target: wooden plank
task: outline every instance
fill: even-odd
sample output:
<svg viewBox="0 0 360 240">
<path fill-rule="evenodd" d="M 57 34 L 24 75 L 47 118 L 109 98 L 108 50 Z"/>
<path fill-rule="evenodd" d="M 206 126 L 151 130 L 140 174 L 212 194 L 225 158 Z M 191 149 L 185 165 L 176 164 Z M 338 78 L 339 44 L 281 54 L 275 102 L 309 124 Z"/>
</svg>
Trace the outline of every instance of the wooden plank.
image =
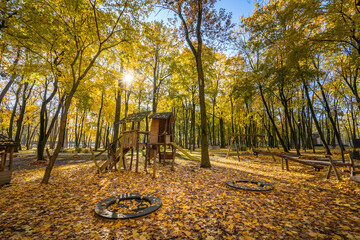
<svg viewBox="0 0 360 240">
<path fill-rule="evenodd" d="M 12 171 L 4 171 L 0 172 L 0 186 L 7 184 L 9 184 L 11 181 L 12 175 Z"/>
<path fill-rule="evenodd" d="M 8 170 L 11 171 L 12 169 L 13 162 L 13 158 L 14 146 L 11 146 L 9 150 L 9 155 L 10 153 L 9 158 L 9 163 Z"/>
<path fill-rule="evenodd" d="M 229 154 L 231 150 L 232 146 L 233 143 L 236 138 L 236 136 L 234 136 L 231 141 L 227 154 L 226 159 L 228 159 Z"/>
<path fill-rule="evenodd" d="M 155 143 L 159 141 L 158 136 L 159 138 L 159 119 L 152 119 L 152 121 L 150 129 L 150 133 L 149 142 L 151 143 Z"/>
<path fill-rule="evenodd" d="M 0 171 L 4 171 L 6 161 L 7 151 L 6 149 L 3 153 L 2 151 L 2 154 L 0 166 Z"/>
</svg>

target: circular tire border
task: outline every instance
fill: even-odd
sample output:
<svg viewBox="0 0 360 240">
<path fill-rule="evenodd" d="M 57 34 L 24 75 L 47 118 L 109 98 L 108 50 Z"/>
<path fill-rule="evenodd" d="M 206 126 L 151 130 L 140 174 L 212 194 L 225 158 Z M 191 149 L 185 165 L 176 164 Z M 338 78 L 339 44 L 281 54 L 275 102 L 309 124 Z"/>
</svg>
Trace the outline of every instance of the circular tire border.
<svg viewBox="0 0 360 240">
<path fill-rule="evenodd" d="M 139 193 L 131 193 L 127 194 L 123 194 L 116 196 L 111 197 L 104 200 L 96 204 L 95 209 L 95 213 L 100 216 L 104 218 L 113 219 L 123 219 L 134 218 L 144 216 L 151 213 L 155 211 L 161 207 L 162 203 L 161 199 L 153 195 L 143 195 Z M 149 207 L 139 209 L 134 209 L 131 213 L 127 213 L 123 214 L 115 211 L 109 211 L 108 208 L 110 205 L 122 200 L 131 200 L 136 199 L 144 200 L 150 203 Z"/>
<path fill-rule="evenodd" d="M 274 189 L 274 187 L 273 185 L 269 183 L 256 181 L 250 180 L 241 179 L 239 180 L 229 180 L 225 182 L 228 186 L 233 188 L 245 190 L 252 191 L 270 191 Z M 237 181 L 238 182 L 249 183 L 256 184 L 261 188 L 244 187 L 236 186 Z M 268 188 L 264 188 L 265 186 L 270 187 Z"/>
</svg>

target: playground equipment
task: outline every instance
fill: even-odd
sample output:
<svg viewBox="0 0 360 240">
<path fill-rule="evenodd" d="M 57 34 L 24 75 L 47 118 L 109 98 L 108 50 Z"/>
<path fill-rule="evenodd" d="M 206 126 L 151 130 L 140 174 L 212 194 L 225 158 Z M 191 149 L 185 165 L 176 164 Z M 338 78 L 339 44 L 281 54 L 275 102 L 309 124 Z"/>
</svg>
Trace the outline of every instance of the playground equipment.
<svg viewBox="0 0 360 240">
<path fill-rule="evenodd" d="M 108 198 L 98 203 L 95 207 L 95 213 L 100 216 L 105 218 L 112 219 L 123 219 L 134 218 L 146 215 L 151 213 L 161 207 L 162 203 L 161 199 L 153 195 L 145 195 L 138 193 L 132 193 L 128 194 L 124 194 L 117 196 Z M 109 210 L 112 206 L 113 210 Z"/>
<path fill-rule="evenodd" d="M 153 177 L 156 178 L 156 157 L 159 153 L 159 160 L 165 162 L 166 159 L 171 159 L 172 163 L 171 170 L 174 170 L 174 164 L 176 149 L 170 144 L 173 140 L 173 124 L 174 120 L 172 112 L 165 112 L 163 113 L 155 113 L 150 116 L 152 120 L 149 139 L 148 145 L 147 158 L 149 161 L 154 157 L 154 164 Z M 171 147 L 171 152 L 166 151 L 168 146 Z M 145 169 L 146 171 L 148 161 L 145 161 Z M 161 146 L 164 147 L 161 152 Z"/>
<path fill-rule="evenodd" d="M 148 117 L 151 112 L 141 112 L 139 113 L 134 113 L 121 120 L 122 128 L 121 135 L 119 139 L 110 145 L 102 152 L 95 156 L 92 150 L 91 150 L 94 161 L 99 173 L 112 169 L 119 161 L 119 171 L 122 167 L 125 169 L 127 168 L 125 159 L 125 155 L 131 151 L 131 157 L 129 169 L 130 171 L 132 169 L 134 150 L 136 153 L 136 159 L 135 166 L 136 172 L 138 172 L 139 158 L 139 153 L 141 147 L 146 149 L 144 170 L 147 171 L 147 167 L 152 159 L 154 159 L 153 164 L 153 177 L 156 178 L 156 157 L 159 156 L 159 161 L 165 163 L 166 160 L 172 160 L 171 170 L 174 170 L 174 167 L 176 148 L 192 160 L 196 161 L 200 161 L 199 159 L 195 158 L 173 142 L 173 126 L 174 120 L 172 112 L 155 113 Z M 100 168 L 95 159 L 97 157 L 107 150 L 110 152 L 110 157 Z M 141 123 L 144 119 L 146 120 L 145 131 L 140 131 Z M 150 130 L 148 132 L 148 118 L 152 119 Z M 130 130 L 126 130 L 126 125 L 130 123 L 132 128 Z M 121 146 L 114 152 L 113 144 Z M 167 149 L 171 149 L 170 153 Z"/>
<path fill-rule="evenodd" d="M 257 137 L 262 139 L 263 141 L 264 137 L 263 135 L 253 134 L 239 134 L 235 133 L 232 135 L 233 137 L 230 144 L 226 158 L 227 160 L 230 153 L 233 143 L 239 136 L 241 141 L 241 137 L 251 137 L 255 138 Z M 239 162 L 240 160 L 238 145 L 237 140 L 235 143 L 236 147 L 237 155 Z"/>
<path fill-rule="evenodd" d="M 272 184 L 264 182 L 255 181 L 251 180 L 242 179 L 240 180 L 230 180 L 225 182 L 228 186 L 233 188 L 251 191 L 269 191 L 274 189 L 274 187 Z"/>
<path fill-rule="evenodd" d="M 199 161 L 200 163 L 200 159 L 197 158 L 191 155 L 185 150 L 173 142 L 170 142 L 170 144 L 181 152 L 185 155 L 190 159 L 194 161 Z"/>
<path fill-rule="evenodd" d="M 1 155 L 0 162 L 0 186 L 10 183 L 12 176 L 12 171 L 13 155 L 14 147 L 19 145 L 19 143 L 17 143 L 12 140 L 1 134 L 0 135 L 0 157 Z M 4 169 L 6 168 L 7 155 L 9 155 L 8 168 L 8 170 Z"/>
<path fill-rule="evenodd" d="M 150 113 L 149 111 L 146 112 L 134 113 L 121 120 L 122 128 L 119 140 L 114 143 L 112 143 L 121 146 L 114 152 L 111 146 L 107 148 L 110 152 L 110 157 L 100 168 L 95 159 L 96 157 L 93 153 L 93 158 L 99 172 L 111 169 L 119 162 L 119 171 L 122 167 L 125 169 L 127 168 L 125 159 L 125 155 L 131 151 L 131 157 L 129 170 L 132 169 L 134 154 L 134 150 L 136 153 L 136 159 L 135 166 L 136 172 L 138 172 L 139 158 L 139 154 L 140 148 L 145 148 L 146 150 L 144 171 L 147 171 L 147 167 L 151 159 L 154 159 L 153 166 L 153 177 L 156 178 L 156 157 L 159 156 L 159 160 L 165 162 L 166 159 L 172 159 L 172 164 L 171 169 L 174 170 L 174 164 L 176 149 L 173 145 L 169 144 L 173 141 L 173 123 L 174 121 L 172 112 L 155 113 L 148 117 Z M 146 120 L 145 131 L 140 131 L 141 123 L 144 119 Z M 149 130 L 148 118 L 152 119 L 150 132 Z M 129 122 L 131 125 L 131 129 L 127 131 L 126 126 Z M 167 152 L 167 148 L 171 148 L 171 152 Z"/>
<path fill-rule="evenodd" d="M 113 153 L 112 146 L 108 148 L 111 153 L 109 159 L 100 167 L 99 172 L 102 172 L 107 169 L 111 169 L 112 167 L 116 167 L 116 165 L 120 160 L 119 171 L 122 167 L 126 170 L 126 166 L 125 155 L 129 152 L 131 152 L 131 158 L 129 170 L 133 169 L 132 168 L 134 153 L 136 150 L 136 158 L 135 171 L 138 172 L 139 158 L 139 151 L 142 146 L 148 149 L 148 138 L 149 134 L 148 129 L 148 115 L 150 114 L 150 110 L 145 112 L 133 113 L 122 119 L 120 122 L 122 126 L 121 137 L 119 138 L 120 142 L 120 148 L 117 149 L 115 153 Z M 141 123 L 146 118 L 145 131 L 140 131 Z M 130 130 L 126 130 L 127 126 L 130 122 L 131 128 Z M 117 142 L 113 143 L 113 144 L 117 145 Z M 145 142 L 140 142 L 142 140 Z"/>
</svg>

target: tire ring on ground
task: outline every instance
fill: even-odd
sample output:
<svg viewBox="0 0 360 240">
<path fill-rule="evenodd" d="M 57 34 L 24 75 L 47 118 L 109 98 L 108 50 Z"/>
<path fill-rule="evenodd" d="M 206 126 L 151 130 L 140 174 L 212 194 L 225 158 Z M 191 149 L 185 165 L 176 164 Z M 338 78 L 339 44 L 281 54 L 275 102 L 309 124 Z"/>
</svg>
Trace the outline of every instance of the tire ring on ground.
<svg viewBox="0 0 360 240">
<path fill-rule="evenodd" d="M 105 218 L 112 219 L 123 219 L 134 218 L 146 215 L 151 213 L 161 207 L 162 203 L 161 199 L 155 196 L 151 195 L 142 195 L 139 193 L 132 193 L 128 194 L 123 194 L 118 196 L 114 196 L 106 199 L 96 204 L 95 209 L 95 213 L 100 216 Z M 132 212 L 123 214 L 116 211 L 111 211 L 107 208 L 118 201 L 119 202 L 123 200 L 131 200 L 133 199 L 141 201 L 145 201 L 150 203 L 150 207 L 144 206 L 146 207 L 140 207 L 139 208 L 140 204 L 137 209 L 132 210 Z"/>
<path fill-rule="evenodd" d="M 233 188 L 245 190 L 252 191 L 269 191 L 274 189 L 274 187 L 273 185 L 269 183 L 261 182 L 250 180 L 240 179 L 242 180 L 230 180 L 225 182 L 226 184 L 227 185 Z M 236 185 L 237 182 L 249 183 L 256 184 L 260 187 L 259 188 L 245 187 L 241 187 Z M 268 188 L 263 188 L 266 187 Z"/>
</svg>

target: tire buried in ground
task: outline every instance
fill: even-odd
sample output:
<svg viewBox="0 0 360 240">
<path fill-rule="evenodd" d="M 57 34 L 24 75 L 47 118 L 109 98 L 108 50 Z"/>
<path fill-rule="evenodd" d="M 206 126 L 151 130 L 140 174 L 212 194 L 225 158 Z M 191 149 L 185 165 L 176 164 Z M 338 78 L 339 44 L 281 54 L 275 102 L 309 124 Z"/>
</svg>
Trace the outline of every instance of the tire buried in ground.
<svg viewBox="0 0 360 240">
<path fill-rule="evenodd" d="M 162 203 L 161 199 L 153 195 L 143 195 L 139 193 L 130 193 L 111 197 L 104 200 L 96 204 L 95 209 L 95 213 L 100 216 L 104 218 L 113 219 L 123 219 L 134 218 L 144 216 L 151 213 L 155 211 L 161 207 Z M 126 201 L 131 201 L 130 206 L 123 202 L 128 202 Z M 109 210 L 109 208 L 113 208 L 111 207 L 115 206 L 115 210 Z M 129 210 L 126 212 L 121 212 L 121 210 Z M 131 209 L 131 205 L 136 207 Z"/>
<path fill-rule="evenodd" d="M 272 184 L 268 183 L 250 180 L 242 179 L 238 180 L 230 180 L 225 182 L 228 186 L 233 188 L 251 191 L 269 191 L 274 189 L 274 187 Z M 238 185 L 239 182 L 242 185 Z"/>
</svg>

